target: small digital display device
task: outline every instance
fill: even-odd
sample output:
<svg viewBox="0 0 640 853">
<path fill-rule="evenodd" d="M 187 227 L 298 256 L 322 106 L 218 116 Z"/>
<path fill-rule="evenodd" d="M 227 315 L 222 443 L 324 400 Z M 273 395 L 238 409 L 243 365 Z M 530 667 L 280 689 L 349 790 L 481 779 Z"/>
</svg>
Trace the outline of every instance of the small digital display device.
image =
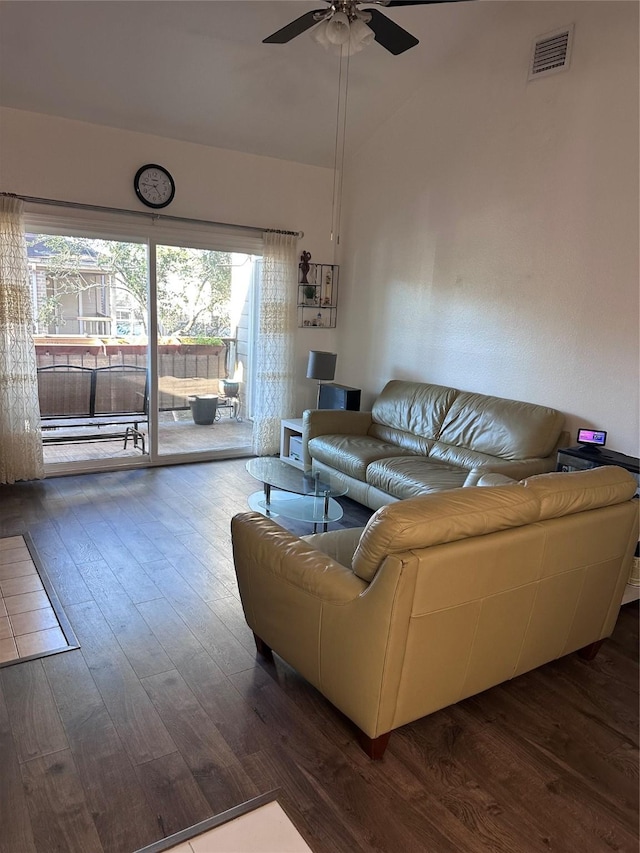
<svg viewBox="0 0 640 853">
<path fill-rule="evenodd" d="M 595 448 L 604 446 L 606 443 L 607 431 L 584 429 L 578 429 L 577 440 L 579 444 Z"/>
</svg>

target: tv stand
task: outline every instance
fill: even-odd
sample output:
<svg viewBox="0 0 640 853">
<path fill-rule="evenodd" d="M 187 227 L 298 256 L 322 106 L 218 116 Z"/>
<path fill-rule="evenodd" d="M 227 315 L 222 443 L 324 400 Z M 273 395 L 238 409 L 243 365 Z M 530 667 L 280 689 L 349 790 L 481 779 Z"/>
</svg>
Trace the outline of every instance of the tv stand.
<svg viewBox="0 0 640 853">
<path fill-rule="evenodd" d="M 580 445 L 575 447 L 564 448 L 558 450 L 556 471 L 564 471 L 583 470 L 604 465 L 615 465 L 623 468 L 630 472 L 637 480 L 640 488 L 640 459 L 604 448 L 595 448 L 591 446 Z"/>
<path fill-rule="evenodd" d="M 638 484 L 636 495 L 640 495 L 640 459 L 604 448 L 596 448 L 582 445 L 558 450 L 556 471 L 571 471 L 584 470 L 607 465 L 615 465 L 623 468 L 631 473 L 635 478 Z M 622 605 L 640 598 L 640 587 L 634 583 L 628 583 L 622 601 Z"/>
</svg>

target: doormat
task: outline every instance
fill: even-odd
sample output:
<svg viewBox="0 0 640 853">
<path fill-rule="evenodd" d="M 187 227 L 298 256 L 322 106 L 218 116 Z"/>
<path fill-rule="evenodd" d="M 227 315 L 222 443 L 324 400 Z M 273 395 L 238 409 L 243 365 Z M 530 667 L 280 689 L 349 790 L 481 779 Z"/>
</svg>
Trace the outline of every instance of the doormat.
<svg viewBox="0 0 640 853">
<path fill-rule="evenodd" d="M 229 810 L 141 849 L 136 853 L 313 853 L 284 810 L 276 800 L 277 792 L 271 792 L 241 804 Z"/>
<path fill-rule="evenodd" d="M 79 648 L 79 644 L 41 560 L 29 535 L 0 538 L 0 667 Z"/>
</svg>

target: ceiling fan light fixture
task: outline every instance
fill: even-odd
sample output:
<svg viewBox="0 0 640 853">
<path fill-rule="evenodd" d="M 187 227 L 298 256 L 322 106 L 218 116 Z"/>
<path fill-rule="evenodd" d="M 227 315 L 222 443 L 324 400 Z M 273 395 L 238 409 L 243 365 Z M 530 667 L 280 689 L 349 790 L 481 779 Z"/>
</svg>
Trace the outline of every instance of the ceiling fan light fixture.
<svg viewBox="0 0 640 853">
<path fill-rule="evenodd" d="M 336 12 L 326 23 L 326 37 L 331 44 L 340 45 L 346 44 L 350 38 L 350 26 L 349 19 L 345 13 L 341 12 Z"/>
<path fill-rule="evenodd" d="M 374 41 L 375 35 L 373 31 L 367 25 L 362 19 L 356 18 L 351 24 L 350 30 L 349 51 L 350 54 L 357 53 L 369 45 Z"/>
<path fill-rule="evenodd" d="M 329 40 L 327 36 L 327 31 L 328 21 L 324 21 L 312 31 L 311 36 L 316 42 L 328 52 L 338 56 L 342 54 L 343 45 L 334 43 Z"/>
<path fill-rule="evenodd" d="M 359 52 L 374 41 L 375 35 L 372 29 L 366 23 L 372 18 L 368 12 L 359 12 L 351 21 L 346 14 L 340 12 L 336 13 L 331 17 L 321 22 L 311 33 L 314 40 L 326 50 L 337 55 L 343 54 L 352 55 Z M 337 17 L 337 26 L 335 23 Z"/>
</svg>

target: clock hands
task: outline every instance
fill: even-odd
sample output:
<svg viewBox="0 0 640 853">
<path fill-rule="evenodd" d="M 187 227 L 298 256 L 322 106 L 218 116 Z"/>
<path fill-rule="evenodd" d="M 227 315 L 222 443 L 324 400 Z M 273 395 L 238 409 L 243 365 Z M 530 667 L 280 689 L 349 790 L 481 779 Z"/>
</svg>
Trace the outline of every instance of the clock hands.
<svg viewBox="0 0 640 853">
<path fill-rule="evenodd" d="M 134 187 L 141 201 L 149 206 L 158 208 L 167 206 L 173 199 L 175 188 L 171 176 L 161 167 L 149 164 L 140 168 L 134 179 Z"/>
</svg>

